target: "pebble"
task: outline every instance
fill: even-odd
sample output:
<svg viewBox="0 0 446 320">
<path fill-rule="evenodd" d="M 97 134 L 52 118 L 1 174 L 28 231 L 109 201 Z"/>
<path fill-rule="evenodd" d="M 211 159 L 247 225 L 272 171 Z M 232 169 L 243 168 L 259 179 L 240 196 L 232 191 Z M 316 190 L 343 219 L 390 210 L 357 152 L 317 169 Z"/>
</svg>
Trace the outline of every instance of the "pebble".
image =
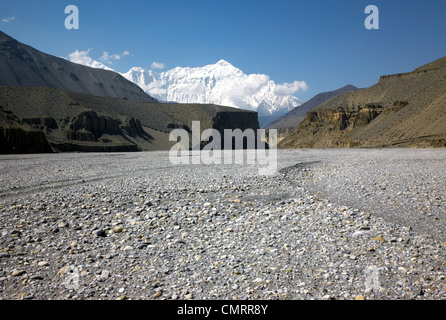
<svg viewBox="0 0 446 320">
<path fill-rule="evenodd" d="M 388 242 L 381 236 L 378 236 L 373 238 L 370 240 L 375 241 L 380 241 L 382 243 Z"/>
<path fill-rule="evenodd" d="M 119 226 L 115 226 L 117 227 L 114 227 L 113 232 L 115 233 L 119 233 L 123 232 L 123 228 Z"/>
<path fill-rule="evenodd" d="M 13 270 L 11 273 L 12 278 L 13 277 L 17 277 L 23 274 L 25 272 L 17 270 Z"/>
<path fill-rule="evenodd" d="M 99 230 L 95 230 L 93 233 L 98 237 L 106 237 L 107 235 L 106 231 L 102 229 L 97 229 Z"/>
</svg>

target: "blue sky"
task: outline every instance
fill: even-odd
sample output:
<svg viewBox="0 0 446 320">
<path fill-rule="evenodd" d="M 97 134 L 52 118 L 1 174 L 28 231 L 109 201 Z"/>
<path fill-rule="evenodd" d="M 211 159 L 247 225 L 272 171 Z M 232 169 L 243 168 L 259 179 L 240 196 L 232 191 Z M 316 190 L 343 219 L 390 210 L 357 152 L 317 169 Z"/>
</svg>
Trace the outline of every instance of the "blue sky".
<svg viewBox="0 0 446 320">
<path fill-rule="evenodd" d="M 248 74 L 256 73 L 265 74 L 277 83 L 305 81 L 309 88 L 306 92 L 296 92 L 296 96 L 304 102 L 319 92 L 333 90 L 350 83 L 360 87 L 367 87 L 376 83 L 380 75 L 410 71 L 419 66 L 440 58 L 446 55 L 446 1 L 442 0 L 268 0 L 174 0 L 118 1 L 50 0 L 44 1 L 0 0 L 0 29 L 20 41 L 52 55 L 66 57 L 73 51 L 90 49 L 89 56 L 98 61 L 104 52 L 121 56 L 119 60 L 110 60 L 113 64 L 108 66 L 120 72 L 127 72 L 131 67 L 138 66 L 148 69 L 154 61 L 164 63 L 166 70 L 176 67 L 195 67 L 207 65 L 224 59 Z M 66 5 L 76 5 L 79 9 L 80 30 L 67 30 L 64 26 Z M 368 30 L 364 27 L 365 7 L 371 4 L 379 8 L 379 30 Z"/>
</svg>

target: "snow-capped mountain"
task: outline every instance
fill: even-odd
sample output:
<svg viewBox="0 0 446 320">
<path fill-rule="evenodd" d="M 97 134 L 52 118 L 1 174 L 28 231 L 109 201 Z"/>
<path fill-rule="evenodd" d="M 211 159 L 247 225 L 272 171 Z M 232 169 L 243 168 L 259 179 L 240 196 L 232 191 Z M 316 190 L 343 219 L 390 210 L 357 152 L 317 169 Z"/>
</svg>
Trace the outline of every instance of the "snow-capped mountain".
<svg viewBox="0 0 446 320">
<path fill-rule="evenodd" d="M 193 103 L 214 104 L 256 111 L 258 112 L 261 125 L 265 125 L 301 105 L 301 101 L 292 94 L 308 88 L 304 81 L 295 81 L 291 83 L 277 84 L 265 74 L 251 74 L 247 75 L 242 71 L 223 59 L 216 63 L 200 67 L 177 67 L 168 71 L 160 73 L 138 67 L 134 67 L 127 72 L 120 75 L 141 87 L 145 92 L 159 101 L 185 103 Z M 92 67 L 113 70 L 101 63 L 92 59 L 88 56 L 89 50 L 86 51 L 77 51 L 70 54 L 68 59 L 73 62 L 82 64 Z"/>
<path fill-rule="evenodd" d="M 304 82 L 295 82 L 291 84 L 277 84 L 264 74 L 253 74 L 247 75 L 223 59 L 215 64 L 195 68 L 185 67 L 177 67 L 165 72 L 159 73 L 141 68 L 133 68 L 128 72 L 121 75 L 138 85 L 150 95 L 160 101 L 167 101 L 185 103 L 196 103 L 215 104 L 257 111 L 260 116 L 273 116 L 277 117 L 286 113 L 292 109 L 301 105 L 301 101 L 291 94 L 307 87 Z"/>
</svg>

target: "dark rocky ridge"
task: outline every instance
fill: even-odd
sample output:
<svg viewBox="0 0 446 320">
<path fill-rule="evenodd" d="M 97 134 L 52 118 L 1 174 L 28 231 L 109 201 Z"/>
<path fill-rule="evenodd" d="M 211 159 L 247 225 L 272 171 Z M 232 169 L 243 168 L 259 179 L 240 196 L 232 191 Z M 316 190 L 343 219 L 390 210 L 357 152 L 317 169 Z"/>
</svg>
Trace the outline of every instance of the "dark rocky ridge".
<svg viewBox="0 0 446 320">
<path fill-rule="evenodd" d="M 239 128 L 243 130 L 250 128 L 255 129 L 259 127 L 257 113 L 238 109 L 213 105 L 154 103 L 138 102 L 122 99 L 106 97 L 101 97 L 49 88 L 27 87 L 0 87 L 0 102 L 4 105 L 6 110 L 13 112 L 25 122 L 44 134 L 51 143 L 54 148 L 60 151 L 95 151 L 99 152 L 110 151 L 167 150 L 175 143 L 169 140 L 169 133 L 176 128 L 183 128 L 190 132 L 192 121 L 200 121 L 200 135 L 205 129 L 214 128 L 220 131 Z"/>
<path fill-rule="evenodd" d="M 307 113 L 305 120 L 296 128 L 292 130 L 286 138 L 279 143 L 279 148 L 322 148 L 345 147 L 379 147 L 394 146 L 417 147 L 442 147 L 446 146 L 446 84 L 446 57 L 410 72 L 401 74 L 382 76 L 376 85 L 369 88 L 345 93 L 329 100 Z"/>
</svg>

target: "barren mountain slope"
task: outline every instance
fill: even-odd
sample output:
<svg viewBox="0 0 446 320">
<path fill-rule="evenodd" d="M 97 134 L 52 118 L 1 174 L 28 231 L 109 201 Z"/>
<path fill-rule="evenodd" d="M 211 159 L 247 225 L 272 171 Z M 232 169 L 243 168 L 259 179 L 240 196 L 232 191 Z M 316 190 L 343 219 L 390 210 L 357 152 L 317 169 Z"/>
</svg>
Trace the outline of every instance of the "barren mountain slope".
<svg viewBox="0 0 446 320">
<path fill-rule="evenodd" d="M 377 84 L 367 89 L 349 92 L 333 98 L 320 105 L 308 113 L 304 121 L 296 128 L 279 144 L 280 148 L 360 147 L 377 146 L 446 146 L 446 57 L 407 73 L 382 76 Z"/>
<path fill-rule="evenodd" d="M 124 98 L 135 101 L 154 102 L 156 100 L 147 94 L 139 87 L 126 79 L 116 72 L 92 68 L 70 62 L 64 59 L 53 56 L 42 52 L 20 42 L 0 31 L 0 86 L 34 86 L 55 88 L 100 96 Z"/>
</svg>

